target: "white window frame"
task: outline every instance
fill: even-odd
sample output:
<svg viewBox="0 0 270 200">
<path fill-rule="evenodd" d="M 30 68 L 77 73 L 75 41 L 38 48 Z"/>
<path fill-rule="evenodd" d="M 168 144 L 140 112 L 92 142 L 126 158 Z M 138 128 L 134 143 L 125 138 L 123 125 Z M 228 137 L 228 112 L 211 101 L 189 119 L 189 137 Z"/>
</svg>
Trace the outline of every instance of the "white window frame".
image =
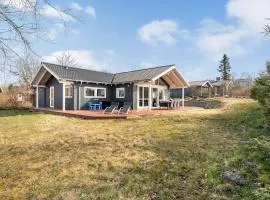
<svg viewBox="0 0 270 200">
<path fill-rule="evenodd" d="M 121 99 L 125 98 L 125 88 L 123 87 L 119 88 L 116 88 L 116 98 L 123 98 Z M 124 96 L 120 97 L 119 94 L 119 92 L 120 90 L 124 90 Z"/>
<path fill-rule="evenodd" d="M 84 87 L 84 97 L 87 98 L 106 98 L 106 88 L 96 87 Z M 86 91 L 87 89 L 91 89 L 94 90 L 94 96 L 88 96 L 86 95 Z M 97 90 L 100 89 L 105 90 L 105 96 L 97 96 Z"/>
<path fill-rule="evenodd" d="M 66 88 L 70 88 L 71 92 L 71 96 L 67 96 L 67 92 L 65 92 L 65 98 L 72 98 L 73 97 L 72 93 L 72 89 L 73 89 L 72 85 L 65 85 L 65 91 L 66 89 Z"/>
</svg>

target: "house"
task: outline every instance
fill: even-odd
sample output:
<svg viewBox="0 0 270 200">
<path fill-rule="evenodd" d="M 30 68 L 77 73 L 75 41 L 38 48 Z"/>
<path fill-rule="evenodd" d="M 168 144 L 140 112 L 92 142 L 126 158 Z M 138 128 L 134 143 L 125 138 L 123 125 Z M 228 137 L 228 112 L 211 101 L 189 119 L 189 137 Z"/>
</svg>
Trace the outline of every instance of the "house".
<svg viewBox="0 0 270 200">
<path fill-rule="evenodd" d="M 203 81 L 195 81 L 189 82 L 190 87 L 186 89 L 184 94 L 185 96 L 196 97 L 209 97 L 211 96 L 211 92 L 213 87 L 211 83 L 209 81 L 205 80 Z M 174 98 L 182 98 L 182 89 L 171 89 L 171 97 Z"/>
<path fill-rule="evenodd" d="M 42 62 L 41 66 L 32 83 L 32 85 L 35 89 L 35 95 L 33 104 L 37 108 L 45 108 L 67 110 L 84 110 L 88 108 L 88 101 L 101 101 L 104 107 L 114 101 L 118 101 L 121 105 L 124 102 L 132 102 L 132 109 L 139 109 L 148 108 L 146 109 L 158 108 L 160 101 L 165 101 L 170 99 L 170 89 L 175 88 L 187 88 L 189 85 L 181 74 L 176 68 L 175 65 L 170 65 L 151 68 L 132 71 L 113 74 L 114 73 L 102 72 L 77 68 Z"/>
<path fill-rule="evenodd" d="M 212 95 L 213 94 L 215 96 L 227 96 L 229 95 L 229 91 L 233 84 L 231 80 L 227 81 L 221 80 L 218 76 L 215 81 L 210 81 L 213 87 Z"/>
<path fill-rule="evenodd" d="M 209 81 L 205 80 L 203 81 L 195 81 L 189 82 L 190 86 L 188 89 L 189 91 L 190 89 L 190 94 L 194 97 L 211 97 L 211 91 L 213 87 L 213 86 Z"/>
</svg>

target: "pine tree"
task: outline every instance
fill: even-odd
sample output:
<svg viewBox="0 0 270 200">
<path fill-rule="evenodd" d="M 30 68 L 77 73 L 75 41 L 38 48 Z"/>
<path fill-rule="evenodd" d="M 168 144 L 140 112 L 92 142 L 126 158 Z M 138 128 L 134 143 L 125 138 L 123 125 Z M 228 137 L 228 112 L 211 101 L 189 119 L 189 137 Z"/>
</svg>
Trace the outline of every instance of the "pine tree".
<svg viewBox="0 0 270 200">
<path fill-rule="evenodd" d="M 229 57 L 225 54 L 224 53 L 222 60 L 221 59 L 220 64 L 218 70 L 221 74 L 221 76 L 222 80 L 227 81 L 231 79 L 231 69 Z"/>
</svg>

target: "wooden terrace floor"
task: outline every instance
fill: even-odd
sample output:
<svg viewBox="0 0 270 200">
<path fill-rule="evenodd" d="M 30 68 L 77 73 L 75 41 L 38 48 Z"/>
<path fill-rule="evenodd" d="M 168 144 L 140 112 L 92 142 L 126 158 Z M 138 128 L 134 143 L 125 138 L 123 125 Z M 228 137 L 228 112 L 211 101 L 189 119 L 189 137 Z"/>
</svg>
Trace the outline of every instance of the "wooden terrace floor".
<svg viewBox="0 0 270 200">
<path fill-rule="evenodd" d="M 104 110 L 97 111 L 83 110 L 75 110 L 77 111 L 72 110 L 68 110 L 64 111 L 55 109 L 40 108 L 36 109 L 37 108 L 33 108 L 29 111 L 36 112 L 41 112 L 53 114 L 60 115 L 68 117 L 73 117 L 85 119 L 124 119 L 142 117 L 149 116 L 166 114 L 170 113 L 174 113 L 190 111 L 195 110 L 201 109 L 203 108 L 193 107 L 177 107 L 179 108 L 170 109 L 166 109 L 138 110 L 132 110 L 126 115 L 120 114 L 119 116 L 117 113 L 111 114 L 103 114 Z"/>
</svg>

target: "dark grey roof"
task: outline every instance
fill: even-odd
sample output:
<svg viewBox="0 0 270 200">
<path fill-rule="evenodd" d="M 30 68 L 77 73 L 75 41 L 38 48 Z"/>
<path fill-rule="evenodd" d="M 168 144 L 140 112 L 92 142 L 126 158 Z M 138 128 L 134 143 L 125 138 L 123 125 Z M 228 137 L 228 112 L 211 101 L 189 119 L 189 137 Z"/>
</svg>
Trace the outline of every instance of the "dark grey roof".
<svg viewBox="0 0 270 200">
<path fill-rule="evenodd" d="M 97 82 L 102 83 L 111 83 L 113 79 L 114 75 L 115 74 L 104 72 L 102 72 L 85 69 L 71 67 L 54 64 L 42 62 L 43 66 L 44 65 L 56 75 L 60 79 L 66 80 L 81 81 Z"/>
<path fill-rule="evenodd" d="M 209 83 L 211 86 L 211 84 L 208 80 L 205 80 L 201 81 L 193 81 L 189 82 L 189 83 L 191 87 L 194 86 L 202 86 L 207 83 Z"/>
<path fill-rule="evenodd" d="M 165 65 L 167 66 L 162 66 L 151 68 L 144 69 L 125 72 L 115 74 L 115 76 L 113 80 L 113 83 L 119 83 L 132 82 L 143 81 L 147 81 L 152 79 L 156 77 L 164 72 L 174 66 L 175 65 Z"/>
<path fill-rule="evenodd" d="M 125 83 L 141 81 L 147 81 L 152 79 L 174 66 L 175 65 L 169 65 L 150 68 L 137 70 L 126 72 L 118 73 L 114 74 L 105 72 L 101 72 L 85 69 L 71 67 L 54 64 L 43 62 L 41 63 L 59 78 L 59 79 L 77 81 L 81 81 L 94 82 L 112 84 L 121 83 Z"/>
</svg>

